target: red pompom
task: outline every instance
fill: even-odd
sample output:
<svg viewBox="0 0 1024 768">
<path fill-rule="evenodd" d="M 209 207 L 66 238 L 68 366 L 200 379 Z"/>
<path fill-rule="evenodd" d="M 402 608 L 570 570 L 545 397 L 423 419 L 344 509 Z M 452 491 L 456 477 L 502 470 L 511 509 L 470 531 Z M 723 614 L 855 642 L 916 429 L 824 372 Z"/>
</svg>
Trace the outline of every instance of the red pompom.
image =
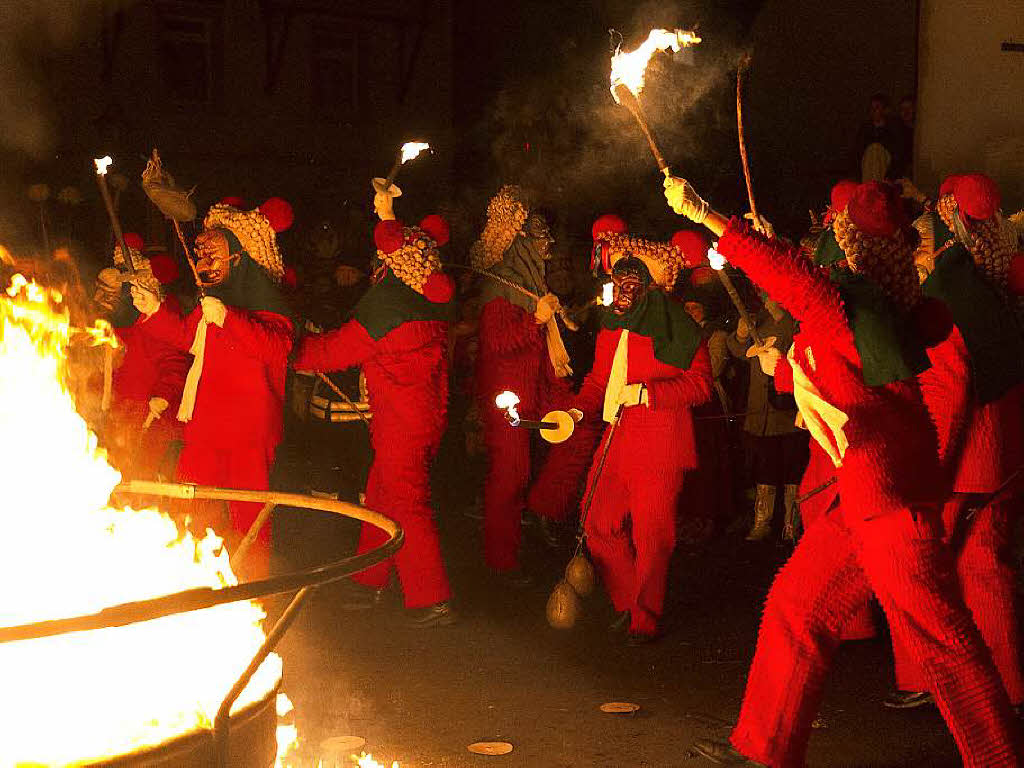
<svg viewBox="0 0 1024 768">
<path fill-rule="evenodd" d="M 1012 257 L 1007 274 L 1007 286 L 1009 290 L 1013 295 L 1018 296 L 1024 295 L 1024 253 L 1018 252 Z"/>
<path fill-rule="evenodd" d="M 245 207 L 245 202 L 243 198 L 238 196 L 228 196 L 221 199 L 218 204 L 230 206 L 240 210 Z"/>
<path fill-rule="evenodd" d="M 176 260 L 168 254 L 164 252 L 160 252 L 150 255 L 149 260 L 151 269 L 154 276 L 161 284 L 165 285 L 173 282 L 179 277 L 179 269 Z"/>
<path fill-rule="evenodd" d="M 455 287 L 454 281 L 448 276 L 440 272 L 435 272 L 427 277 L 423 287 L 423 296 L 433 303 L 447 303 L 454 297 Z"/>
<path fill-rule="evenodd" d="M 830 208 L 832 212 L 837 214 L 846 209 L 852 197 L 859 185 L 854 181 L 845 179 L 836 183 L 833 187 L 830 194 Z"/>
<path fill-rule="evenodd" d="M 282 282 L 286 288 L 293 290 L 296 289 L 298 285 L 298 275 L 293 266 L 285 266 L 282 278 Z"/>
<path fill-rule="evenodd" d="M 625 234 L 628 230 L 626 223 L 622 218 L 614 214 L 606 214 L 599 217 L 592 225 L 592 238 L 594 241 L 599 240 L 603 236 L 611 234 Z"/>
<path fill-rule="evenodd" d="M 382 220 L 375 226 L 374 233 L 374 239 L 376 248 L 384 253 L 392 253 L 400 249 L 404 243 L 403 223 L 396 219 L 394 220 Z"/>
<path fill-rule="evenodd" d="M 127 232 L 123 234 L 124 242 L 129 248 L 140 251 L 144 248 L 144 242 L 142 237 L 138 233 L 132 232 Z"/>
<path fill-rule="evenodd" d="M 680 230 L 673 235 L 670 242 L 680 250 L 686 267 L 693 269 L 707 263 L 707 255 L 710 244 L 710 239 L 703 231 L 693 230 Z"/>
<path fill-rule="evenodd" d="M 450 236 L 450 230 L 447 221 L 439 215 L 435 214 L 431 214 L 424 218 L 420 223 L 419 227 L 433 239 L 434 239 L 438 246 L 443 246 L 448 243 Z"/>
<path fill-rule="evenodd" d="M 939 197 L 949 194 L 954 194 L 956 185 L 962 176 L 959 174 L 951 174 L 944 179 L 939 188 Z"/>
<path fill-rule="evenodd" d="M 904 223 L 904 216 L 897 189 L 892 185 L 875 182 L 867 182 L 858 186 L 850 198 L 847 208 L 850 219 L 856 227 L 868 235 L 878 237 L 892 237 Z"/>
<path fill-rule="evenodd" d="M 942 301 L 931 296 L 920 301 L 913 310 L 912 319 L 920 340 L 926 347 L 931 348 L 939 345 L 947 339 L 953 327 L 953 316 L 948 306 Z"/>
<path fill-rule="evenodd" d="M 294 220 L 294 213 L 291 205 L 285 199 L 278 197 L 273 197 L 265 201 L 259 208 L 260 213 L 264 215 L 269 221 L 272 227 L 277 234 L 290 228 Z"/>
<path fill-rule="evenodd" d="M 993 217 L 999 210 L 1001 203 L 1001 197 L 999 189 L 995 182 L 985 174 L 977 173 L 972 173 L 959 176 L 954 184 L 953 191 L 959 209 L 973 219 L 980 220 L 987 220 Z"/>
<path fill-rule="evenodd" d="M 709 284 L 715 279 L 714 270 L 709 266 L 697 266 L 692 272 L 690 276 L 690 282 L 693 287 L 698 287 Z"/>
</svg>

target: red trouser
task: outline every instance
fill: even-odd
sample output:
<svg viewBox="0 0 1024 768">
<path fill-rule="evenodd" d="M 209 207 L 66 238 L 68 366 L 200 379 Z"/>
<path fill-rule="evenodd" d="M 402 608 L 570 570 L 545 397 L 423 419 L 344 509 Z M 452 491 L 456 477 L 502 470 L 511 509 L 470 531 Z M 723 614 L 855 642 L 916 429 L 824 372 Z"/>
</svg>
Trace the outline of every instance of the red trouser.
<svg viewBox="0 0 1024 768">
<path fill-rule="evenodd" d="M 499 571 L 513 570 L 518 567 L 521 541 L 521 521 L 526 502 L 526 491 L 529 481 L 531 467 L 530 454 L 530 430 L 512 427 L 497 408 L 484 409 L 481 415 L 488 463 L 484 489 L 484 539 L 485 561 L 490 568 Z"/>
<path fill-rule="evenodd" d="M 170 409 L 159 419 L 153 420 L 148 428 L 143 428 L 149 414 L 148 402 L 129 400 L 116 401 L 107 417 L 106 435 L 111 456 L 115 466 L 126 479 L 138 479 L 151 480 L 156 478 L 172 440 L 180 435 L 180 427 Z"/>
<path fill-rule="evenodd" d="M 905 638 L 923 670 L 941 712 L 957 744 L 965 766 L 975 768 L 1017 765 L 1016 728 L 1010 705 L 984 643 L 958 593 L 948 547 L 943 543 L 938 512 L 919 511 L 915 520 L 908 509 L 893 510 L 865 521 L 861 510 L 851 509 L 849 515 L 838 509 L 808 528 L 790 559 L 776 577 L 768 597 L 739 720 L 730 740 L 745 756 L 775 768 L 803 767 L 812 722 L 822 699 L 825 678 L 846 619 L 875 592 L 890 623 Z"/>
<path fill-rule="evenodd" d="M 1015 584 L 1014 571 L 1008 560 L 1012 526 L 1007 505 L 997 504 L 982 509 L 969 520 L 963 519 L 971 496 L 958 494 L 945 505 L 943 515 L 944 532 L 953 549 L 961 592 L 995 664 L 1011 702 L 1016 705 L 1024 702 L 1024 681 L 1021 668 L 1018 616 L 1015 604 Z M 915 691 L 929 690 L 928 678 L 914 659 L 905 642 L 894 629 L 892 634 L 897 688 L 902 690 Z"/>
<path fill-rule="evenodd" d="M 578 510 L 578 496 L 581 485 L 592 462 L 595 448 L 601 434 L 600 428 L 580 422 L 570 438 L 564 442 L 550 447 L 543 465 L 529 491 L 527 499 L 527 508 L 542 517 L 557 521 L 567 521 L 572 513 Z"/>
<path fill-rule="evenodd" d="M 203 442 L 187 441 L 178 462 L 177 475 L 179 481 L 219 487 L 252 490 L 268 490 L 275 449 L 275 445 L 240 445 L 227 448 L 212 447 Z M 252 544 L 244 561 L 239 568 L 246 580 L 255 580 L 269 576 L 271 544 L 271 525 L 269 519 Z M 219 526 L 211 524 L 217 534 L 225 538 L 231 550 L 246 534 L 262 508 L 260 503 L 231 501 L 228 506 L 230 530 L 218 530 Z M 194 515 L 201 524 L 217 520 L 215 509 L 220 509 L 220 502 L 202 502 L 196 502 Z M 202 531 L 193 530 L 196 535 L 202 536 Z"/>
<path fill-rule="evenodd" d="M 451 591 L 442 560 L 439 537 L 430 498 L 430 468 L 437 446 L 396 434 L 392 440 L 374 440 L 375 456 L 368 477 L 365 506 L 397 522 L 404 532 L 404 543 L 394 557 L 353 576 L 354 580 L 369 587 L 382 588 L 386 586 L 393 568 L 397 569 L 406 608 L 424 608 L 451 598 Z M 358 549 L 362 553 L 381 545 L 388 535 L 374 526 L 363 524 Z"/>
<path fill-rule="evenodd" d="M 630 610 L 630 632 L 649 634 L 656 632 L 664 601 L 669 563 L 676 541 L 676 505 L 685 472 L 680 469 L 657 469 L 644 465 L 643 460 L 621 440 L 627 436 L 619 434 L 609 452 L 608 458 L 597 482 L 585 527 L 587 545 L 616 611 Z M 600 454 L 597 453 L 588 480 L 587 491 L 594 482 Z M 610 435 L 606 432 L 600 450 Z M 628 531 L 626 525 L 627 518 L 631 521 Z"/>
</svg>

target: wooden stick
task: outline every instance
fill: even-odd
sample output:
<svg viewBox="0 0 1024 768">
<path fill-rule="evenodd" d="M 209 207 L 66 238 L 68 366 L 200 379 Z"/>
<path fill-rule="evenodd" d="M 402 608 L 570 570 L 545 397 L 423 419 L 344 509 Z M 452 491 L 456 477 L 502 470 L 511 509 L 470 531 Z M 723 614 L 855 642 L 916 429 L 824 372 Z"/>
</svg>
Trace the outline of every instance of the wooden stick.
<svg viewBox="0 0 1024 768">
<path fill-rule="evenodd" d="M 750 59 L 749 55 L 744 55 L 737 70 L 736 89 L 736 107 L 738 139 L 741 161 L 744 174 L 751 214 L 757 219 L 757 211 L 751 177 L 745 140 L 742 110 L 742 86 L 743 74 L 749 66 Z"/>
<path fill-rule="evenodd" d="M 180 224 L 177 220 L 172 218 L 171 220 L 177 235 L 184 251 L 185 256 L 193 274 L 195 282 L 201 297 L 205 296 L 205 291 L 195 263 L 191 256 L 181 229 Z"/>
<path fill-rule="evenodd" d="M 136 274 L 136 269 L 130 251 L 125 242 L 123 232 L 117 215 L 115 211 L 108 187 L 106 181 L 106 174 L 102 173 L 97 173 L 97 182 L 107 211 L 116 240 L 121 247 L 124 258 L 132 274 Z"/>
<path fill-rule="evenodd" d="M 762 340 L 757 332 L 755 324 L 753 319 L 743 302 L 729 275 L 728 275 L 724 268 L 715 270 L 722 284 L 725 288 L 734 306 L 743 320 L 747 323 L 750 334 L 755 344 L 762 345 Z"/>
<path fill-rule="evenodd" d="M 256 539 L 260 531 L 268 521 L 272 512 L 276 505 L 273 501 L 268 501 L 264 505 L 256 518 L 235 550 L 230 557 L 230 564 L 234 572 L 240 563 L 244 561 L 246 555 L 252 544 Z"/>
<path fill-rule="evenodd" d="M 648 124 L 644 113 L 637 97 L 627 86 L 620 84 L 615 87 L 615 94 L 620 103 L 626 106 L 635 118 L 649 145 L 651 151 L 659 168 L 667 178 L 670 174 L 670 168 L 659 147 Z"/>
</svg>

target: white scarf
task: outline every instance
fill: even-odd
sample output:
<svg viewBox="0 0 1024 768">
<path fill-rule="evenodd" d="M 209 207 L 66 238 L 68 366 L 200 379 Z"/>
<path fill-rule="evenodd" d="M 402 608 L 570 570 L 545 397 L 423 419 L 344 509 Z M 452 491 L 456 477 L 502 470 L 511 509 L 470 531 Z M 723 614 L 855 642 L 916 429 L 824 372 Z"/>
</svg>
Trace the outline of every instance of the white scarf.
<svg viewBox="0 0 1024 768">
<path fill-rule="evenodd" d="M 628 341 L 629 331 L 623 329 L 620 336 L 613 359 L 608 381 L 606 387 L 603 406 L 603 420 L 609 423 L 614 421 L 619 408 L 620 393 L 627 383 L 628 367 Z"/>
<path fill-rule="evenodd" d="M 197 391 L 202 373 L 208 324 L 205 318 L 201 318 L 198 323 L 195 338 L 190 351 L 194 358 L 186 378 L 181 401 L 177 416 L 178 420 L 182 422 L 189 422 L 193 415 Z"/>
<path fill-rule="evenodd" d="M 849 418 L 843 411 L 827 402 L 796 360 L 794 353 L 795 346 L 791 346 L 787 356 L 793 370 L 794 396 L 798 407 L 797 426 L 805 428 L 830 457 L 837 468 L 841 466 L 849 444 L 844 428 Z M 816 367 L 809 349 L 808 360 L 813 372 Z"/>
</svg>

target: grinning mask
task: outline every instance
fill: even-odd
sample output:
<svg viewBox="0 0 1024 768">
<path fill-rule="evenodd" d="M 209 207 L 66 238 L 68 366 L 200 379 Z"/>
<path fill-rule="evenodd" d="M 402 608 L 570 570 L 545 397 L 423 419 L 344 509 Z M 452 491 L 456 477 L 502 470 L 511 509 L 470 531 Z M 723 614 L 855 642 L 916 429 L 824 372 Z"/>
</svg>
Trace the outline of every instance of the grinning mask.
<svg viewBox="0 0 1024 768">
<path fill-rule="evenodd" d="M 235 237 L 225 230 L 219 229 L 206 229 L 196 237 L 195 248 L 197 263 L 196 267 L 204 287 L 220 285 L 228 280 L 232 267 L 239 263 L 242 250 Z"/>
<path fill-rule="evenodd" d="M 611 307 L 616 314 L 622 315 L 631 310 L 646 294 L 651 282 L 651 275 L 644 262 L 633 256 L 628 256 L 616 262 L 612 269 L 611 277 L 613 284 L 613 299 Z"/>
<path fill-rule="evenodd" d="M 528 218 L 524 226 L 524 233 L 535 241 L 539 256 L 544 260 L 550 259 L 551 255 L 551 247 L 554 243 L 554 239 L 551 233 L 549 225 L 541 215 L 537 214 L 532 214 Z"/>
</svg>

